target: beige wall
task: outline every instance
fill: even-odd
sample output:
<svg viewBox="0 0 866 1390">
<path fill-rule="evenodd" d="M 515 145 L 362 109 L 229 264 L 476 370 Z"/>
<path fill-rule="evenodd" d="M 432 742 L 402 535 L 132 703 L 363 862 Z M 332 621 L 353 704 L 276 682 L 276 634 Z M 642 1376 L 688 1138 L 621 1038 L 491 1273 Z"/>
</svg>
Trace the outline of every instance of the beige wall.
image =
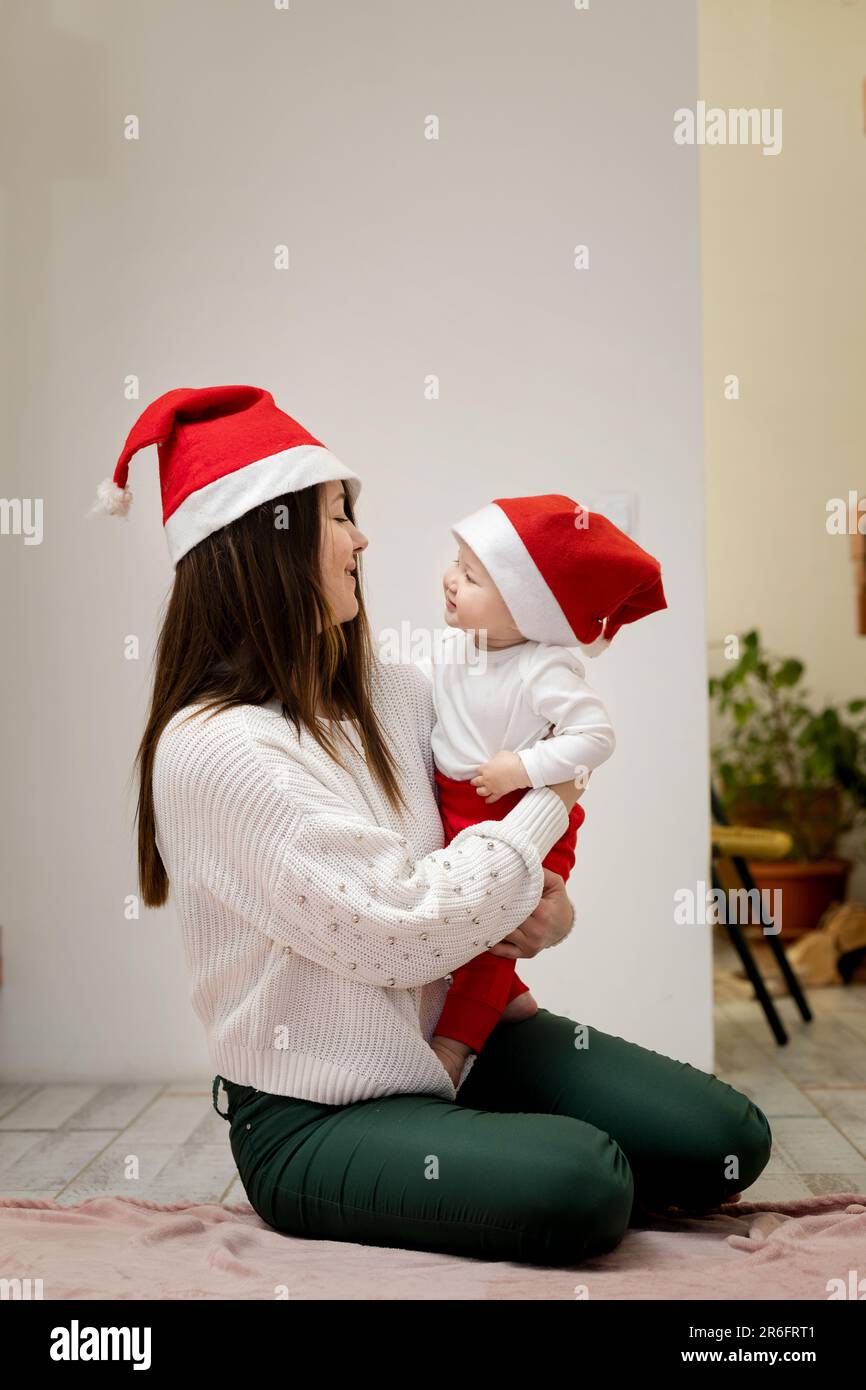
<svg viewBox="0 0 866 1390">
<path fill-rule="evenodd" d="M 700 7 L 700 90 L 709 107 L 782 107 L 783 151 L 774 158 L 753 147 L 704 147 L 700 159 L 709 641 L 756 626 L 773 651 L 803 659 L 816 700 L 833 701 L 866 695 L 866 637 L 855 635 L 855 601 L 848 537 L 827 535 L 826 502 L 857 487 L 866 496 L 866 147 L 863 83 L 866 78 L 866 3 L 837 0 L 702 0 Z M 740 379 L 740 400 L 724 399 L 724 378 L 734 372 Z M 866 870 L 860 868 L 851 886 L 866 899 Z M 722 670 L 716 650 L 711 668 Z"/>
<path fill-rule="evenodd" d="M 4 986 L 0 995 L 2 1074 L 24 1078 L 180 1078 L 207 1073 L 203 1036 L 191 1010 L 175 907 L 126 921 L 123 900 L 136 889 L 130 768 L 143 725 L 156 620 L 171 577 L 160 521 L 155 451 L 132 461 L 133 510 L 126 521 L 85 522 L 83 515 L 143 404 L 176 385 L 260 383 L 366 479 L 360 521 L 369 536 L 368 585 L 375 626 L 441 625 L 439 575 L 450 554 L 449 523 L 497 495 L 633 490 L 639 501 L 638 541 L 662 559 L 670 609 L 625 632 L 591 671 L 619 732 L 615 759 L 592 780 L 573 891 L 579 922 L 569 942 L 525 965 L 524 976 L 546 1006 L 706 1068 L 713 1061 L 708 931 L 672 925 L 673 892 L 706 876 L 707 796 L 697 151 L 673 145 L 672 110 L 697 97 L 694 3 L 531 6 L 517 1 L 295 4 L 286 14 L 236 0 L 62 1 L 7 5 L 6 144 L 4 296 L 11 326 L 3 375 L 10 458 L 5 492 L 45 499 L 44 542 L 0 541 L 7 668 L 2 717 Z M 575 243 L 591 244 L 591 272 L 571 268 Z M 126 114 L 140 116 L 140 141 L 121 138 Z M 273 269 L 275 244 L 290 245 L 290 270 Z M 422 138 L 429 112 L 441 118 L 439 142 Z M 126 375 L 140 377 L 141 401 L 123 398 Z M 427 374 L 440 375 L 440 400 L 424 399 Z M 127 635 L 140 638 L 141 659 L 123 659 Z"/>
</svg>

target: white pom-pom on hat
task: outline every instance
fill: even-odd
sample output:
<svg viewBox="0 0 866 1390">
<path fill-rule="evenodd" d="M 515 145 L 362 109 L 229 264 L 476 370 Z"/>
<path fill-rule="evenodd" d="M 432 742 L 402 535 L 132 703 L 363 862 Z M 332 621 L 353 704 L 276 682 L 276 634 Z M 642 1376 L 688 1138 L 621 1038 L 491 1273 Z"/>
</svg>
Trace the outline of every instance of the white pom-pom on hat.
<svg viewBox="0 0 866 1390">
<path fill-rule="evenodd" d="M 591 657 L 596 657 L 600 655 L 609 648 L 611 644 L 610 640 L 602 635 L 598 635 L 591 643 L 578 643 L 585 654 Z"/>
<path fill-rule="evenodd" d="M 127 487 L 122 488 L 117 485 L 112 478 L 106 478 L 97 486 L 97 499 L 93 505 L 90 514 L 120 515 L 124 517 L 128 513 L 133 497 L 132 491 Z"/>
</svg>

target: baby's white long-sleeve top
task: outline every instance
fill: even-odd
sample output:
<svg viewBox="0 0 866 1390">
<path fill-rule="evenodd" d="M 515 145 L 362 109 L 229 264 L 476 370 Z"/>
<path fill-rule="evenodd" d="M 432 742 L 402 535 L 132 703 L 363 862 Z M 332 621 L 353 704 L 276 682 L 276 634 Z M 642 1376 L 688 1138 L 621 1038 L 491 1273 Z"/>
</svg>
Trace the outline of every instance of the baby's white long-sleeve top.
<svg viewBox="0 0 866 1390">
<path fill-rule="evenodd" d="M 574 779 L 582 768 L 592 772 L 613 754 L 615 735 L 607 709 L 585 679 L 584 666 L 573 649 L 528 640 L 511 648 L 480 650 L 471 635 L 456 628 L 444 634 L 431 659 L 417 662 L 432 684 L 436 720 L 430 740 L 437 769 L 456 780 L 468 780 L 477 774 L 479 766 L 505 748 L 520 755 L 533 789 Z"/>
</svg>

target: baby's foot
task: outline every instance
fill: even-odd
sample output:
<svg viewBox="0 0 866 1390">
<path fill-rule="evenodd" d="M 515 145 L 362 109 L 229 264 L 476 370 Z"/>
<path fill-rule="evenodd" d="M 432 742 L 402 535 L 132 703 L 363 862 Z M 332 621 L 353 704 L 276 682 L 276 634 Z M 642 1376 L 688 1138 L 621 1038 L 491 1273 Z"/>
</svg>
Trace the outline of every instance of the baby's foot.
<svg viewBox="0 0 866 1390">
<path fill-rule="evenodd" d="M 448 1074 L 455 1087 L 458 1085 L 466 1059 L 472 1049 L 468 1045 L 441 1035 L 435 1035 L 431 1040 L 431 1047 Z"/>
<path fill-rule="evenodd" d="M 658 1209 L 651 1207 L 647 1207 L 637 1201 L 633 1204 L 636 1217 L 649 1218 L 659 1218 L 684 1216 L 689 1217 L 697 1217 L 715 1214 L 720 1211 L 722 1206 L 726 1204 L 736 1204 L 742 1200 L 742 1192 L 737 1192 L 725 1199 L 725 1203 L 720 1203 L 710 1207 L 683 1207 L 675 1205 L 671 1205 Z"/>
<path fill-rule="evenodd" d="M 538 1007 L 537 1003 L 529 991 L 524 991 L 509 1002 L 501 1016 L 502 1021 L 511 1022 L 522 1021 L 534 1015 L 537 1011 Z"/>
</svg>

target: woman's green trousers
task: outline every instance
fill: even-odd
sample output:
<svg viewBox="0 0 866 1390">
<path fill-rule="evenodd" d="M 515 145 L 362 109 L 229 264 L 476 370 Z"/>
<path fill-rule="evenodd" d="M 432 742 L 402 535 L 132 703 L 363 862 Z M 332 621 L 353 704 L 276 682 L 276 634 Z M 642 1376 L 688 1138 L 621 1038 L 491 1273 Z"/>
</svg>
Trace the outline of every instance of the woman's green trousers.
<svg viewBox="0 0 866 1390">
<path fill-rule="evenodd" d="M 261 1219 L 278 1231 L 301 1237 L 452 1253 L 485 1259 L 565 1265 L 614 1249 L 641 1209 L 655 1211 L 673 1205 L 698 1211 L 712 1207 L 753 1184 L 768 1162 L 773 1137 L 766 1116 L 746 1096 L 711 1074 L 541 1008 L 528 1020 L 497 1025 L 452 1102 L 430 1094 L 400 1094 L 335 1106 L 261 1092 L 218 1077 L 214 1079 L 214 1106 L 221 1079 L 227 1095 L 231 1147 L 248 1200 Z"/>
</svg>

